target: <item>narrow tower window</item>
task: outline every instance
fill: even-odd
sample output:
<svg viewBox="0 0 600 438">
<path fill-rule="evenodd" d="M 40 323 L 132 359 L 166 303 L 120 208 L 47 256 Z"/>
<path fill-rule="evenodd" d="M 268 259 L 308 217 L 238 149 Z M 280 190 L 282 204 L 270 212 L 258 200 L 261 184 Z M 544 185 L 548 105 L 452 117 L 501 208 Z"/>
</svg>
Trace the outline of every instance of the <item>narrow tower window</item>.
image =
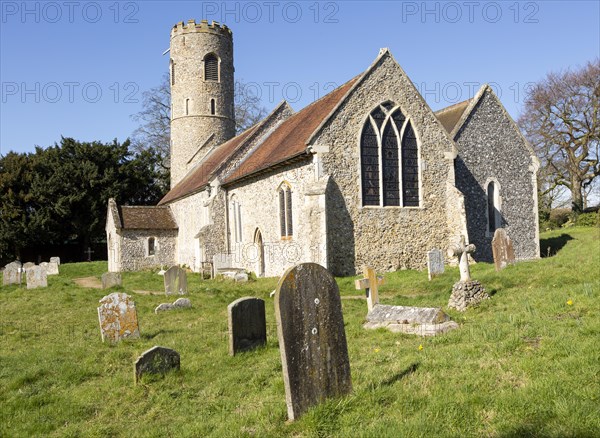
<svg viewBox="0 0 600 438">
<path fill-rule="evenodd" d="M 150 237 L 149 239 L 148 237 L 148 249 L 147 247 L 148 252 L 148 256 L 152 256 L 155 255 L 155 239 L 154 237 Z"/>
<path fill-rule="evenodd" d="M 171 58 L 170 63 L 170 69 L 171 81 L 171 85 L 175 85 L 175 64 L 173 60 Z"/>
<path fill-rule="evenodd" d="M 488 229 L 488 233 L 493 234 L 497 228 L 501 226 L 500 200 L 499 191 L 499 186 L 494 181 L 490 181 L 487 186 L 487 207 Z"/>
<path fill-rule="evenodd" d="M 215 55 L 211 53 L 206 56 L 204 60 L 204 79 L 211 81 L 219 81 L 219 63 L 218 59 Z"/>
<path fill-rule="evenodd" d="M 216 111 L 215 104 L 215 99 L 211 99 L 210 102 L 210 111 L 211 115 L 215 115 Z"/>
<path fill-rule="evenodd" d="M 188 115 L 189 115 L 189 103 L 190 99 L 188 99 L 190 98 L 186 99 L 185 104 L 185 114 Z"/>
</svg>

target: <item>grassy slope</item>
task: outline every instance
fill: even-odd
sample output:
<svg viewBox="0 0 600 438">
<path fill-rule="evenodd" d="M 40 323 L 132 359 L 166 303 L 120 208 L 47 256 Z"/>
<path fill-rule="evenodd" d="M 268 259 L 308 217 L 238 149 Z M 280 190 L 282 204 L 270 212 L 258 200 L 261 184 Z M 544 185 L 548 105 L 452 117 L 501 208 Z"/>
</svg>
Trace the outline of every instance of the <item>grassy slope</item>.
<svg viewBox="0 0 600 438">
<path fill-rule="evenodd" d="M 362 300 L 343 300 L 354 390 L 353 395 L 319 405 L 293 424 L 287 424 L 283 382 L 270 292 L 275 288 L 276 280 L 268 279 L 242 285 L 216 281 L 200 281 L 197 275 L 188 276 L 193 309 L 154 315 L 153 310 L 166 297 L 131 294 L 131 289 L 162 290 L 162 277 L 149 273 L 124 274 L 124 289 L 136 299 L 142 340 L 111 346 L 101 343 L 95 307 L 105 291 L 76 287 L 71 278 L 101 274 L 106 268 L 105 262 L 63 265 L 59 277 L 50 277 L 48 289 L 30 290 L 8 287 L 0 289 L 0 436 L 288 436 L 594 436 L 600 429 L 600 230 L 571 228 L 543 234 L 542 248 L 552 247 L 553 257 L 514 265 L 497 274 L 489 263 L 472 267 L 473 278 L 481 280 L 494 298 L 463 314 L 450 312 L 462 329 L 431 339 L 361 329 L 367 306 Z M 251 295 L 267 300 L 268 347 L 232 358 L 228 356 L 226 306 L 236 298 Z M 450 267 L 445 274 L 428 283 L 426 272 L 404 271 L 386 275 L 387 284 L 381 288 L 382 303 L 427 306 L 445 306 L 458 270 Z M 174 348 L 182 354 L 182 371 L 133 385 L 132 363 L 141 352 L 155 344 Z M 342 295 L 356 295 L 351 278 L 338 279 Z"/>
</svg>

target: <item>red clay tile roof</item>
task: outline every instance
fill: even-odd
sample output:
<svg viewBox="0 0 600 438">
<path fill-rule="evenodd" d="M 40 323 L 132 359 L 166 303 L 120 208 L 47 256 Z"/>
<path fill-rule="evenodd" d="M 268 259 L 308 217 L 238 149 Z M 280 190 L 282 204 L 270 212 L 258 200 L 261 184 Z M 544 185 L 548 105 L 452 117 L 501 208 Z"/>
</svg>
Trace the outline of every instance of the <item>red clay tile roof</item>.
<svg viewBox="0 0 600 438">
<path fill-rule="evenodd" d="M 442 124 L 448 133 L 451 134 L 464 112 L 471 102 L 472 99 L 469 99 L 439 110 L 434 113 L 435 115 Z"/>
<path fill-rule="evenodd" d="M 359 77 L 357 76 L 313 103 L 283 121 L 275 130 L 233 173 L 228 176 L 224 183 L 230 183 L 271 167 L 302 154 L 306 151 L 308 139 L 346 94 Z"/>
<path fill-rule="evenodd" d="M 121 206 L 119 209 L 121 220 L 121 225 L 123 229 L 177 229 L 178 227 L 172 215 L 169 207 L 147 206 Z"/>
<path fill-rule="evenodd" d="M 158 205 L 162 205 L 185 196 L 190 195 L 199 191 L 207 184 L 213 172 L 228 158 L 237 150 L 255 129 L 259 125 L 255 125 L 242 133 L 217 147 L 193 169 L 174 187 L 162 198 Z"/>
</svg>

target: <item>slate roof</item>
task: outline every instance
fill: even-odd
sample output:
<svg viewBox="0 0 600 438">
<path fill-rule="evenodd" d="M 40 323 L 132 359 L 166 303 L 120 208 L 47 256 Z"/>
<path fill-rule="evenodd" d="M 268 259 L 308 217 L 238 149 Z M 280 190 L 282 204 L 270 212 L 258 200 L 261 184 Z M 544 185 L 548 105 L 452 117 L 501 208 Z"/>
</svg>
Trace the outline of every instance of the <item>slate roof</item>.
<svg viewBox="0 0 600 438">
<path fill-rule="evenodd" d="M 121 223 L 121 228 L 126 229 L 149 229 L 160 230 L 179 229 L 173 217 L 169 207 L 151 206 L 119 206 L 119 215 Z"/>
<path fill-rule="evenodd" d="M 434 112 L 434 114 L 438 119 L 450 135 L 452 133 L 456 125 L 460 120 L 462 115 L 469 105 L 473 99 L 469 99 Z"/>
<path fill-rule="evenodd" d="M 290 116 L 278 125 L 269 136 L 264 139 L 243 161 L 238 167 L 225 177 L 223 184 L 229 184 L 277 166 L 308 153 L 307 145 L 309 138 L 340 102 L 360 76 L 357 76 L 300 111 Z M 202 190 L 224 162 L 232 156 L 250 138 L 252 133 L 260 126 L 262 122 L 219 146 L 206 157 L 194 168 L 159 202 L 160 206 Z"/>
</svg>

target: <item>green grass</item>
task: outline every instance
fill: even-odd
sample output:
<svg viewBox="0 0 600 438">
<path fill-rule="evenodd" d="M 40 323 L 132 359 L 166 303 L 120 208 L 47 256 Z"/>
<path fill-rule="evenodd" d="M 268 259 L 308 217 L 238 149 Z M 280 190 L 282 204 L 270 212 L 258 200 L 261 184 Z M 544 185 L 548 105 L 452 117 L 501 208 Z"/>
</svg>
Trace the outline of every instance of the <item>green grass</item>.
<svg viewBox="0 0 600 438">
<path fill-rule="evenodd" d="M 105 262 L 61 265 L 61 275 L 49 278 L 49 288 L 33 290 L 13 286 L 0 288 L 0 436 L 294 436 L 453 437 L 476 436 L 598 437 L 600 427 L 600 235 L 599 228 L 575 228 L 544 233 L 541 248 L 551 247 L 551 257 L 515 264 L 498 273 L 489 263 L 472 266 L 472 273 L 493 295 L 492 299 L 464 313 L 448 311 L 462 328 L 432 339 L 361 329 L 367 309 L 365 300 L 342 300 L 354 390 L 350 396 L 325 402 L 293 423 L 288 423 L 271 292 L 276 287 L 276 278 L 241 284 L 219 281 L 202 281 L 197 274 L 188 275 L 192 309 L 154 315 L 153 310 L 166 297 L 134 294 L 132 290 L 162 290 L 162 277 L 150 272 L 124 274 L 124 289 L 135 298 L 142 339 L 112 346 L 101 343 L 96 307 L 107 291 L 77 287 L 71 279 L 86 276 L 100 276 L 106 269 Z M 228 356 L 226 305 L 240 296 L 259 296 L 267 301 L 268 346 L 233 358 Z M 447 268 L 446 273 L 429 283 L 426 272 L 404 271 L 386 274 L 387 284 L 380 288 L 383 303 L 424 306 L 446 306 L 453 283 L 459 278 L 457 268 Z M 140 353 L 156 344 L 176 349 L 181 355 L 181 371 L 133 384 L 133 362 Z M 357 295 L 351 277 L 338 279 L 342 296 Z"/>
</svg>

